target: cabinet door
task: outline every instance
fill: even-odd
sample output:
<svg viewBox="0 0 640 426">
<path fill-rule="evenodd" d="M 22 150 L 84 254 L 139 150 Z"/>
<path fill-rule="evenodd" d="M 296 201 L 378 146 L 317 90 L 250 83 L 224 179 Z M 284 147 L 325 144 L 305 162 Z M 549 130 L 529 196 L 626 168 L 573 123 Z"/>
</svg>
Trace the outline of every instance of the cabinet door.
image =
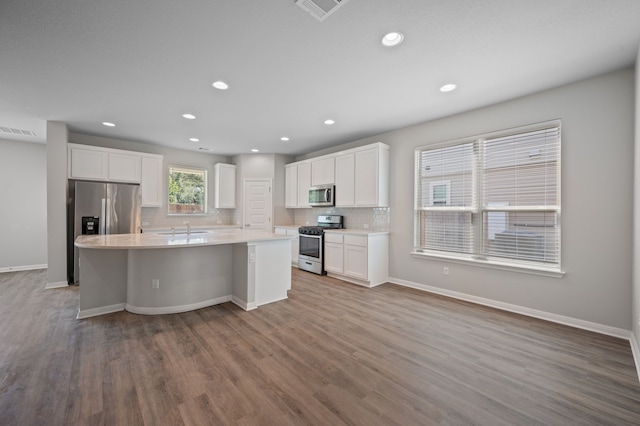
<svg viewBox="0 0 640 426">
<path fill-rule="evenodd" d="M 215 165 L 215 190 L 214 207 L 222 209 L 229 208 L 236 208 L 236 165 L 219 163 Z"/>
<path fill-rule="evenodd" d="M 352 153 L 337 156 L 335 160 L 335 196 L 336 206 L 348 207 L 349 206 L 354 206 L 355 200 L 355 155 Z"/>
<path fill-rule="evenodd" d="M 160 207 L 162 204 L 162 172 L 163 158 L 154 156 L 152 157 L 142 156 L 141 161 L 141 183 L 142 207 Z"/>
<path fill-rule="evenodd" d="M 298 170 L 296 165 L 285 167 L 285 207 L 290 208 L 294 208 L 298 207 Z"/>
<path fill-rule="evenodd" d="M 141 156 L 136 154 L 113 153 L 109 152 L 108 155 L 108 179 L 111 181 L 118 181 L 140 183 L 141 177 Z"/>
<path fill-rule="evenodd" d="M 357 152 L 355 158 L 355 202 L 356 206 L 378 206 L 378 149 L 368 149 L 368 150 Z"/>
<path fill-rule="evenodd" d="M 317 185 L 334 184 L 335 179 L 334 172 L 335 168 L 334 163 L 334 157 L 311 161 L 311 185 L 313 186 Z"/>
<path fill-rule="evenodd" d="M 83 179 L 108 180 L 108 153 L 104 151 L 89 149 L 71 148 L 70 160 L 69 178 L 76 179 Z"/>
<path fill-rule="evenodd" d="M 298 198 L 298 207 L 309 207 L 309 189 L 311 185 L 311 163 L 302 163 L 297 165 Z"/>
<path fill-rule="evenodd" d="M 344 274 L 351 277 L 363 280 L 368 280 L 367 267 L 367 248 L 365 247 L 344 244 Z"/>
<path fill-rule="evenodd" d="M 324 246 L 325 266 L 325 271 L 332 272 L 342 274 L 344 270 L 343 263 L 343 244 L 337 243 L 325 242 Z"/>
</svg>

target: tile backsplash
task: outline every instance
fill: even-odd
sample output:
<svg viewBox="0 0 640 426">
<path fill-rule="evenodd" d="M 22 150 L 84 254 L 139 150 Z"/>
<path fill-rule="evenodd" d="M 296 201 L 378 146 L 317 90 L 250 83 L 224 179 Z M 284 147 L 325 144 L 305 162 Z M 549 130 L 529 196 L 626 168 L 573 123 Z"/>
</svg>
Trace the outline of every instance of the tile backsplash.
<svg viewBox="0 0 640 426">
<path fill-rule="evenodd" d="M 289 209 L 294 211 L 294 222 L 292 225 L 302 226 L 307 225 L 315 225 L 317 222 L 317 216 L 322 215 L 340 215 L 344 216 L 344 224 L 345 228 L 358 229 L 368 229 L 378 231 L 388 231 L 390 227 L 390 208 L 348 208 L 326 207 L 317 207 L 308 209 Z M 281 223 L 281 225 L 286 225 L 286 223 Z"/>
<path fill-rule="evenodd" d="M 234 220 L 235 209 L 210 209 L 205 215 L 187 215 L 173 216 L 167 215 L 165 209 L 161 208 L 142 208 L 141 217 L 142 228 L 159 228 L 180 227 L 184 226 L 184 222 L 188 221 L 191 227 L 222 225 L 230 225 L 235 223 Z"/>
<path fill-rule="evenodd" d="M 344 227 L 354 229 L 368 229 L 378 231 L 388 231 L 390 227 L 390 208 L 351 208 L 321 207 L 297 209 L 287 209 L 283 207 L 274 207 L 274 225 L 293 225 L 297 226 L 312 225 L 317 224 L 317 215 L 344 215 Z M 233 225 L 241 222 L 241 209 L 210 209 L 206 215 L 193 215 L 169 216 L 163 208 L 142 208 L 141 219 L 143 229 L 182 227 L 187 220 L 192 227 L 223 225 Z"/>
</svg>

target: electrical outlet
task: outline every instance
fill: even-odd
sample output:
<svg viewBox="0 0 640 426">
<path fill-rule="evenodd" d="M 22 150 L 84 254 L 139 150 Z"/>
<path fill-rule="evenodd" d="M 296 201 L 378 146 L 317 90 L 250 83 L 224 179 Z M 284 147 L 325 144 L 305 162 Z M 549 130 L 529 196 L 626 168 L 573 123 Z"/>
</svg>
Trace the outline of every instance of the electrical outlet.
<svg viewBox="0 0 640 426">
<path fill-rule="evenodd" d="M 369 224 L 365 223 L 364 225 L 363 223 L 363 228 L 366 229 L 370 228 L 369 227 Z"/>
<path fill-rule="evenodd" d="M 152 288 L 155 289 L 159 289 L 159 279 L 152 279 Z"/>
<path fill-rule="evenodd" d="M 450 275 L 449 274 L 449 269 L 448 267 L 444 267 L 443 270 L 443 274 L 446 276 Z"/>
<path fill-rule="evenodd" d="M 148 226 L 149 224 L 149 222 L 142 222 L 142 226 Z"/>
</svg>

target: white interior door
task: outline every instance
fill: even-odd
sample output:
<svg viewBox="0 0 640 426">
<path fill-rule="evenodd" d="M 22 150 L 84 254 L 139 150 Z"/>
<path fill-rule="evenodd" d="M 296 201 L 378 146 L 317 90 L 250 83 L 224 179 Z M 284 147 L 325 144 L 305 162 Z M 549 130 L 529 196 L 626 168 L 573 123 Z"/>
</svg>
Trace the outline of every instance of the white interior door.
<svg viewBox="0 0 640 426">
<path fill-rule="evenodd" d="M 244 201 L 243 205 L 244 215 L 244 229 L 257 230 L 267 232 L 272 232 L 272 204 L 271 179 L 246 179 L 244 182 Z"/>
</svg>

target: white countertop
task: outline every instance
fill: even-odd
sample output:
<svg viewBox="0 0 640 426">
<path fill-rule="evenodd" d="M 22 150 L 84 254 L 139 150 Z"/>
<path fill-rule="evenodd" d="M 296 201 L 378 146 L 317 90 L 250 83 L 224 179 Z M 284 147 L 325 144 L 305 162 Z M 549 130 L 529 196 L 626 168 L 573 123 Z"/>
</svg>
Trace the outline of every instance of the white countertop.
<svg viewBox="0 0 640 426">
<path fill-rule="evenodd" d="M 342 229 L 325 229 L 325 233 L 338 233 L 342 234 L 365 235 L 388 235 L 390 231 L 383 231 L 366 229 L 354 228 L 344 228 Z M 273 227 L 276 228 L 293 229 L 297 230 L 303 226 L 314 226 L 312 225 L 278 225 Z"/>
<path fill-rule="evenodd" d="M 177 235 L 153 233 L 127 234 L 101 235 L 80 235 L 75 241 L 75 246 L 86 249 L 153 249 L 200 246 L 242 243 L 262 241 L 290 239 L 290 236 L 281 235 L 258 231 L 251 231 L 239 229 L 223 229 L 207 231 L 195 231 L 190 235 L 175 233 Z"/>
</svg>

